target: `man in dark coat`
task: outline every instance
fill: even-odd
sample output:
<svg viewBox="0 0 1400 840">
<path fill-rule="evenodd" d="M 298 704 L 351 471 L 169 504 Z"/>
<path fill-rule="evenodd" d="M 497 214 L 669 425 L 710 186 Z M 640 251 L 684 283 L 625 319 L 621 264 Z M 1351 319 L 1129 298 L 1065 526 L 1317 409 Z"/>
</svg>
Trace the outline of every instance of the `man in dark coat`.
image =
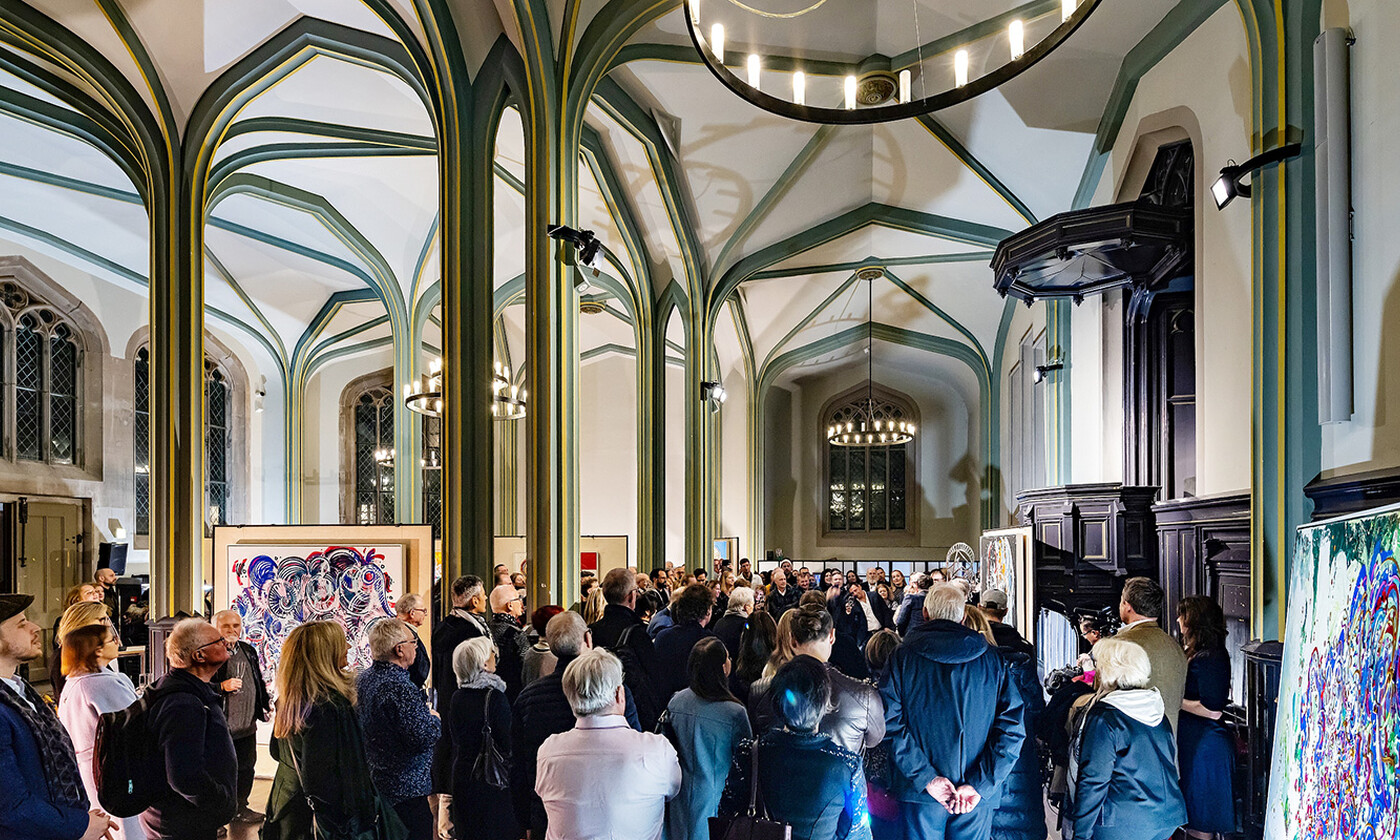
<svg viewBox="0 0 1400 840">
<path fill-rule="evenodd" d="M 419 630 L 426 621 L 427 613 L 423 597 L 415 593 L 408 593 L 399 598 L 395 605 L 396 616 L 415 630 L 416 644 L 416 653 L 412 664 L 408 670 L 411 681 L 421 689 L 427 684 L 431 666 L 431 657 Z"/>
<path fill-rule="evenodd" d="M 230 657 L 227 643 L 219 631 L 202 619 L 190 618 L 177 624 L 166 641 L 166 653 L 173 669 L 150 688 L 161 695 L 151 704 L 148 723 L 158 748 L 161 764 L 154 777 L 164 782 L 152 805 L 141 814 L 142 825 L 149 840 L 213 840 L 219 828 L 228 824 L 237 812 L 237 759 L 222 708 L 224 699 L 208 682 Z"/>
<path fill-rule="evenodd" d="M 594 647 L 609 648 L 616 647 L 625 629 L 642 624 L 635 611 L 638 594 L 635 575 L 625 568 L 617 568 L 609 571 L 603 578 L 601 585 L 606 604 L 602 618 L 589 626 Z"/>
<path fill-rule="evenodd" d="M 689 686 L 688 663 L 691 650 L 699 640 L 712 634 L 706 627 L 711 618 L 715 596 L 705 584 L 696 583 L 686 587 L 671 606 L 672 615 L 676 623 L 656 636 L 655 645 L 661 699 L 664 706 L 675 693 Z"/>
<path fill-rule="evenodd" d="M 457 682 L 452 663 L 453 654 L 460 643 L 469 639 L 491 635 L 485 617 L 486 597 L 481 579 L 473 575 L 465 575 L 454 580 L 450 588 L 452 611 L 434 628 L 431 647 L 432 653 L 431 681 L 435 697 L 435 708 L 442 719 L 449 718 L 452 698 L 457 688 Z M 450 832 L 451 772 L 452 753 L 449 733 L 444 732 L 433 758 L 433 790 L 437 798 L 435 806 L 440 833 Z"/>
<path fill-rule="evenodd" d="M 957 585 L 940 584 L 930 587 L 923 604 L 929 620 L 912 631 L 890 659 L 881 682 L 893 767 L 892 793 L 900 802 L 905 837 L 945 837 L 949 840 L 985 840 L 989 837 L 998 794 L 1010 773 L 1026 737 L 1021 696 L 998 652 L 978 633 L 962 625 L 966 597 Z"/>
<path fill-rule="evenodd" d="M 518 824 L 529 829 L 533 838 L 545 838 L 547 829 L 547 819 L 543 803 L 535 791 L 538 751 L 543 742 L 552 735 L 574 729 L 575 717 L 564 691 L 562 682 L 565 669 L 580 653 L 593 647 L 587 626 L 576 612 L 565 611 L 551 619 L 546 626 L 545 640 L 558 661 L 553 671 L 532 682 L 522 690 L 514 705 L 514 725 L 512 733 L 511 791 Z M 642 729 L 631 692 L 624 687 L 626 698 L 626 717 L 629 725 L 638 732 Z"/>
<path fill-rule="evenodd" d="M 505 681 L 507 698 L 513 703 L 523 686 L 522 673 L 525 653 L 531 644 L 521 624 L 524 611 L 524 596 L 510 584 L 501 584 L 493 589 L 491 595 L 492 614 L 489 624 L 491 635 L 497 650 L 497 662 L 496 673 Z"/>
<path fill-rule="evenodd" d="M 24 616 L 34 597 L 20 594 L 0 594 L 0 837 L 29 838 L 33 837 L 95 840 L 115 826 L 95 809 L 90 811 L 70 738 L 51 708 L 16 671 L 20 665 L 42 657 L 41 627 Z"/>
<path fill-rule="evenodd" d="M 776 622 L 788 610 L 796 608 L 803 593 L 788 580 L 787 573 L 781 567 L 772 573 L 771 579 L 772 583 L 768 588 L 765 608 Z"/>
<path fill-rule="evenodd" d="M 754 607 L 754 591 L 746 586 L 737 586 L 729 595 L 728 608 L 720 618 L 713 625 L 714 634 L 723 642 L 729 654 L 732 668 L 737 661 L 743 632 L 746 628 Z"/>
<path fill-rule="evenodd" d="M 235 610 L 223 610 L 213 616 L 213 624 L 231 647 L 228 659 L 215 674 L 211 683 L 223 696 L 223 709 L 232 737 L 238 764 L 237 813 L 235 821 L 258 824 L 265 815 L 249 808 L 249 800 L 253 784 L 256 759 L 256 722 L 270 720 L 271 703 L 256 651 L 251 644 L 241 640 L 242 623 L 240 615 Z"/>
</svg>

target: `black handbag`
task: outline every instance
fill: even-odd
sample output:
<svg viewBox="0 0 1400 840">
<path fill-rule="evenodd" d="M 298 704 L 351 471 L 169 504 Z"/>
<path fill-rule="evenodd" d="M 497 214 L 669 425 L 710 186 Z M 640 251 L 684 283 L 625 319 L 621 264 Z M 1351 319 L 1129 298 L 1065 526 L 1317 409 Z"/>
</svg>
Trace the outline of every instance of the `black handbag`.
<svg viewBox="0 0 1400 840">
<path fill-rule="evenodd" d="M 710 840 L 792 840 L 792 827 L 788 824 L 768 819 L 766 806 L 760 807 L 758 799 L 758 743 L 755 739 L 751 751 L 750 784 L 750 798 L 748 812 L 727 820 L 720 817 L 710 817 L 708 823 Z"/>
<path fill-rule="evenodd" d="M 510 786 L 510 759 L 501 754 L 494 741 L 489 716 L 490 698 L 495 691 L 487 688 L 483 713 L 482 746 L 472 766 L 471 777 L 475 780 L 483 782 L 493 788 L 503 790 Z"/>
</svg>

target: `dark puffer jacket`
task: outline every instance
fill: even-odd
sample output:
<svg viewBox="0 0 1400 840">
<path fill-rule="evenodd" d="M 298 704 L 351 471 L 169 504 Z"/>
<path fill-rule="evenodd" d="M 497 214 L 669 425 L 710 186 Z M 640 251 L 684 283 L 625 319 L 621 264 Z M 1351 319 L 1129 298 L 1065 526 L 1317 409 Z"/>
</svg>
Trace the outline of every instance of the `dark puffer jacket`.
<svg viewBox="0 0 1400 840">
<path fill-rule="evenodd" d="M 1018 646 L 998 648 L 1024 704 L 1024 724 L 1028 734 L 1002 791 L 1000 801 L 993 818 L 991 840 L 1044 840 L 1047 836 L 1037 741 L 1029 733 L 1035 733 L 1045 706 L 1043 693 L 1037 677 L 1034 649 L 1023 642 Z"/>
</svg>

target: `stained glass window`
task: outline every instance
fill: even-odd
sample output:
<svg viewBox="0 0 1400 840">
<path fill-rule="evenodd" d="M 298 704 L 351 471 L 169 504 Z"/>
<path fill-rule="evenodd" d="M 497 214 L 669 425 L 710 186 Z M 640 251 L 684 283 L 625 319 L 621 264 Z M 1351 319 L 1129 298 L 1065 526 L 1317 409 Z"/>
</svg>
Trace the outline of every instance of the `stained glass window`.
<svg viewBox="0 0 1400 840">
<path fill-rule="evenodd" d="M 850 533 L 902 531 L 909 527 L 906 506 L 909 493 L 906 462 L 908 445 L 859 447 L 828 445 L 827 502 L 827 531 Z M 829 426 L 843 423 L 857 411 L 863 416 L 867 410 L 866 394 L 862 393 L 858 398 L 834 407 L 823 421 L 822 432 Z M 912 420 L 912 411 L 892 401 L 876 399 L 874 416 L 881 420 Z"/>
<path fill-rule="evenodd" d="M 206 359 L 205 374 L 206 426 L 205 430 L 206 450 L 206 508 L 209 521 L 214 524 L 228 522 L 230 459 L 230 436 L 229 432 L 230 392 L 227 380 L 219 368 Z"/>
<path fill-rule="evenodd" d="M 354 522 L 361 524 L 394 524 L 394 464 L 379 462 L 375 456 L 378 450 L 392 450 L 394 446 L 393 407 L 393 394 L 388 388 L 376 386 L 362 393 L 356 400 L 353 407 L 354 445 Z"/>
</svg>

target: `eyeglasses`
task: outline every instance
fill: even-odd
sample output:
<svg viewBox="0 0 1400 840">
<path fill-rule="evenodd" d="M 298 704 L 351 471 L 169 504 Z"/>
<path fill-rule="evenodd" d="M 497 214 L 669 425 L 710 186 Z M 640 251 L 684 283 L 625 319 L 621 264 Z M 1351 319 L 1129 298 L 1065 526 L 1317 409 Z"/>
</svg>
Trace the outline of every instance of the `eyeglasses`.
<svg viewBox="0 0 1400 840">
<path fill-rule="evenodd" d="M 416 644 L 417 638 L 409 638 L 398 643 L 393 647 L 396 651 L 400 646 L 408 644 Z"/>
<path fill-rule="evenodd" d="M 200 646 L 195 649 L 192 653 L 198 652 L 214 645 L 223 645 L 228 650 L 233 650 L 236 643 L 231 643 L 221 637 L 220 638 Z"/>
</svg>

